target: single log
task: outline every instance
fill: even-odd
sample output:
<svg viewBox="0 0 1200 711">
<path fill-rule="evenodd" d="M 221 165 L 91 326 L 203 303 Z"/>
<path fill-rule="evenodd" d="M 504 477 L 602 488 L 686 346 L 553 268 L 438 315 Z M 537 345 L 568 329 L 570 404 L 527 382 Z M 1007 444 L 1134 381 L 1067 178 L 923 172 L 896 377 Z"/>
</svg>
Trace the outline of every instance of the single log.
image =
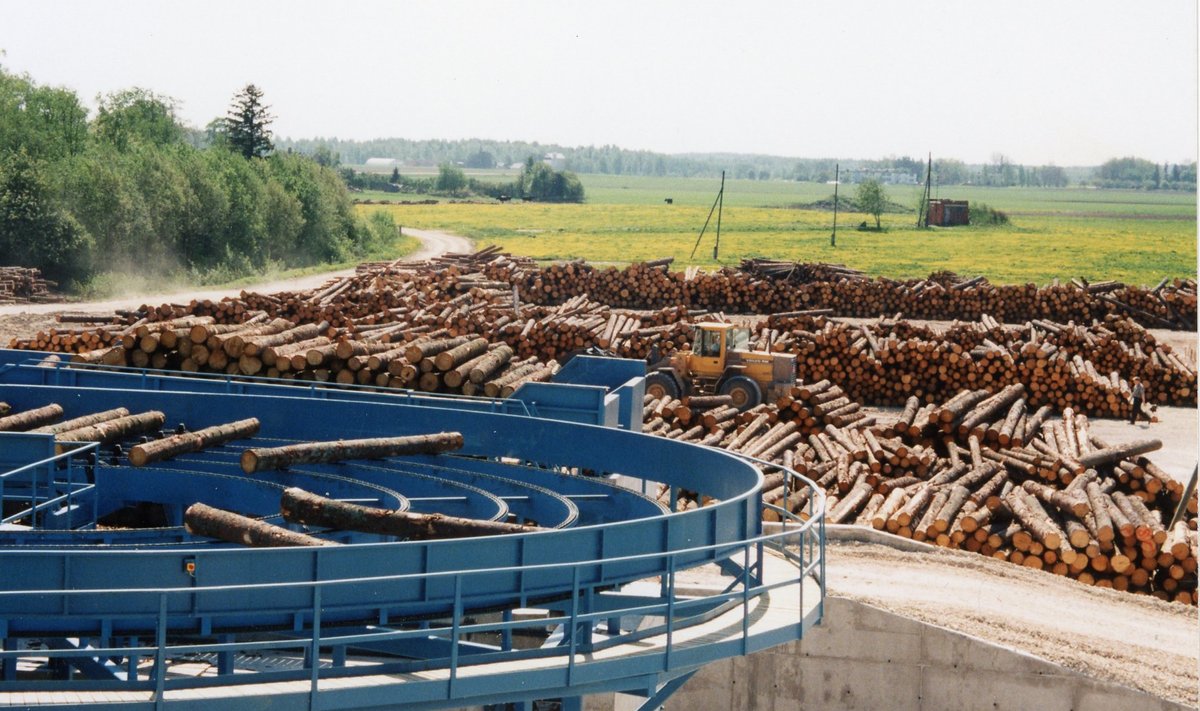
<svg viewBox="0 0 1200 711">
<path fill-rule="evenodd" d="M 480 384 L 512 359 L 514 352 L 510 346 L 504 344 L 486 354 L 483 359 L 472 367 L 468 375 L 470 382 Z"/>
<path fill-rule="evenodd" d="M 299 325 L 279 333 L 248 337 L 243 340 L 242 352 L 247 355 L 256 356 L 265 349 L 282 345 L 299 342 L 315 338 L 322 334 L 330 326 L 326 321 L 319 324 L 311 323 Z"/>
<path fill-rule="evenodd" d="M 414 342 L 407 347 L 405 354 L 406 360 L 415 365 L 422 359 L 464 344 L 472 339 L 467 336 L 460 336 L 451 338 Z"/>
<path fill-rule="evenodd" d="M 14 414 L 0 418 L 0 431 L 15 431 L 20 432 L 50 424 L 62 417 L 63 409 L 60 405 L 52 403 L 48 405 Z"/>
<path fill-rule="evenodd" d="M 249 418 L 226 424 L 218 425 L 191 432 L 176 435 L 134 446 L 129 453 L 129 460 L 133 466 L 140 467 L 152 462 L 168 459 L 182 454 L 199 451 L 234 440 L 252 437 L 258 432 L 260 425 L 258 418 Z"/>
<path fill-rule="evenodd" d="M 1086 497 L 1073 496 L 1036 481 L 1030 480 L 1021 484 L 1025 491 L 1033 495 L 1043 502 L 1051 505 L 1065 513 L 1080 518 L 1086 515 L 1090 507 Z"/>
<path fill-rule="evenodd" d="M 922 541 L 936 536 L 937 530 L 934 524 L 937 514 L 945 505 L 950 494 L 943 490 L 939 490 L 934 495 L 927 509 L 917 525 L 913 526 L 912 535 L 913 540 Z"/>
<path fill-rule="evenodd" d="M 369 507 L 325 498 L 295 487 L 285 489 L 281 499 L 281 512 L 286 520 L 334 529 L 375 533 L 397 536 L 411 540 L 425 540 L 470 537 L 537 532 L 540 527 L 502 522 L 463 518 L 437 514 L 420 514 Z"/>
<path fill-rule="evenodd" d="M 491 355 L 490 351 L 479 355 L 464 362 L 447 371 L 443 375 L 443 380 L 448 387 L 453 388 L 461 388 L 462 385 L 469 382 L 469 373 Z M 502 348 L 511 350 L 506 344 L 500 344 L 494 347 L 488 346 L 492 351 Z"/>
<path fill-rule="evenodd" d="M 959 435 L 963 436 L 972 433 L 982 436 L 982 432 L 977 430 L 991 420 L 1002 410 L 1011 406 L 1011 404 L 1024 395 L 1024 385 L 1020 382 L 1006 387 L 997 394 L 981 403 L 973 410 L 966 414 L 958 429 Z"/>
<path fill-rule="evenodd" d="M 864 476 L 860 477 L 846 495 L 830 513 L 828 519 L 829 523 L 839 523 L 858 511 L 871 495 L 873 489 Z"/>
<path fill-rule="evenodd" d="M 193 535 L 208 537 L 252 547 L 328 546 L 336 543 L 297 532 L 235 513 L 197 503 L 189 507 L 185 512 L 184 521 L 187 531 Z"/>
<path fill-rule="evenodd" d="M 971 500 L 981 506 L 986 505 L 990 498 L 997 495 L 1008 481 L 1009 473 L 1004 467 L 1000 467 L 990 478 L 971 495 Z M 995 508 L 994 505 L 988 508 Z"/>
<path fill-rule="evenodd" d="M 909 526 L 913 518 L 920 514 L 933 496 L 933 487 L 923 486 L 914 493 L 897 511 L 886 523 L 889 532 L 896 532 L 899 528 Z"/>
<path fill-rule="evenodd" d="M 433 356 L 434 366 L 438 371 L 446 371 L 487 352 L 488 342 L 485 338 L 476 338 L 465 343 L 443 351 Z"/>
<path fill-rule="evenodd" d="M 911 396 L 907 399 L 905 407 L 898 419 L 894 422 L 893 430 L 896 434 L 903 435 L 908 433 L 910 426 L 912 426 L 917 413 L 921 405 L 920 399 L 915 396 Z"/>
<path fill-rule="evenodd" d="M 1114 526 L 1110 513 L 1110 507 L 1107 494 L 1103 493 L 1096 481 L 1091 481 L 1085 488 L 1093 523 L 1089 528 L 1094 528 L 1094 534 L 1099 541 L 1103 543 L 1112 542 L 1115 536 Z"/>
<path fill-rule="evenodd" d="M 731 405 L 733 401 L 731 395 L 712 395 L 708 396 L 693 396 L 684 398 L 681 403 L 684 406 L 689 408 L 694 411 L 713 409 L 719 407 Z"/>
<path fill-rule="evenodd" d="M 101 422 L 85 427 L 56 434 L 56 440 L 60 442 L 76 442 L 80 441 L 97 442 L 104 444 L 120 441 L 142 434 L 160 429 L 166 421 L 165 414 L 160 411 L 148 411 Z"/>
<path fill-rule="evenodd" d="M 500 395 L 503 389 L 523 378 L 540 370 L 540 366 L 535 362 L 531 363 L 524 363 L 515 367 L 511 367 L 493 380 L 485 382 L 484 387 L 484 394 L 489 397 L 496 397 Z"/>
<path fill-rule="evenodd" d="M 43 426 L 29 431 L 33 433 L 55 434 L 89 426 L 129 415 L 129 411 L 123 407 L 70 419 L 57 424 Z"/>
<path fill-rule="evenodd" d="M 1155 439 L 1148 439 L 1135 441 L 1120 445 L 1113 446 L 1091 452 L 1078 458 L 1078 463 L 1085 468 L 1093 468 L 1113 464 L 1124 459 L 1129 459 L 1135 456 L 1162 449 L 1162 441 Z"/>
<path fill-rule="evenodd" d="M 934 411 L 934 420 L 931 424 L 938 422 L 949 424 L 961 417 L 971 409 L 989 397 L 988 390 L 981 390 L 971 391 L 967 390 L 961 391 L 942 406 Z"/>
<path fill-rule="evenodd" d="M 963 506 L 968 500 L 971 491 L 964 486 L 956 485 L 951 490 L 944 505 L 934 518 L 933 525 L 938 533 L 947 531 Z"/>
<path fill-rule="evenodd" d="M 315 442 L 310 442 L 271 448 L 253 448 L 245 450 L 241 456 L 241 467 L 245 473 L 283 468 L 293 464 L 310 463 L 330 463 L 350 459 L 368 459 L 417 454 L 433 454 L 460 449 L 463 445 L 463 436 L 455 431 L 423 435 Z"/>
<path fill-rule="evenodd" d="M 1047 548 L 1056 551 L 1061 545 L 1065 535 L 1037 500 L 1020 488 L 1015 487 L 1006 501 L 1015 518 Z"/>
<path fill-rule="evenodd" d="M 887 495 L 887 497 L 875 512 L 871 522 L 872 527 L 878 530 L 883 530 L 889 518 L 891 518 L 904 502 L 908 494 L 903 488 L 894 488 Z"/>
</svg>

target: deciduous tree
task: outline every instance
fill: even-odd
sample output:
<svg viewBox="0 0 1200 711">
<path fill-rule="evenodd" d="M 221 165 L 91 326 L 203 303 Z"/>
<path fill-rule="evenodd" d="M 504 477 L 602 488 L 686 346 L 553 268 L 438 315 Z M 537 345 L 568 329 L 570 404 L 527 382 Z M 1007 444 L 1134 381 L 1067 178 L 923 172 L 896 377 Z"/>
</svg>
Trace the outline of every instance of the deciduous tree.
<svg viewBox="0 0 1200 711">
<path fill-rule="evenodd" d="M 881 229 L 881 216 L 887 204 L 888 199 L 882 185 L 877 180 L 868 180 L 859 184 L 856 196 L 856 202 L 860 210 L 874 216 L 877 230 Z"/>
<path fill-rule="evenodd" d="M 151 91 L 135 87 L 98 97 L 98 114 L 91 127 L 97 137 L 110 143 L 121 151 L 127 150 L 132 143 L 139 142 L 162 146 L 181 141 L 186 133 L 175 117 L 176 101 L 170 97 L 159 95 Z"/>
</svg>

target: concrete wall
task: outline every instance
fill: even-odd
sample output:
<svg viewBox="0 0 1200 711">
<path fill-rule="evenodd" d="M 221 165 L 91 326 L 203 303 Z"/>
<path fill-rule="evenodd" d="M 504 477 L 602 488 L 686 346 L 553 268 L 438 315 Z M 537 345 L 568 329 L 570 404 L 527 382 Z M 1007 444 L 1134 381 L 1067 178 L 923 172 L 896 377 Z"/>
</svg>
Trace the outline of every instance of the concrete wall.
<svg viewBox="0 0 1200 711">
<path fill-rule="evenodd" d="M 886 709 L 890 711 L 958 711 L 981 708 L 996 711 L 1178 711 L 1187 708 L 1129 688 L 1102 681 L 999 645 L 896 615 L 858 602 L 829 597 L 824 622 L 800 642 L 706 666 L 665 704 L 667 711 L 802 711 L 841 711 Z M 586 711 L 637 709 L 637 699 L 620 695 L 603 695 L 586 699 Z"/>
</svg>

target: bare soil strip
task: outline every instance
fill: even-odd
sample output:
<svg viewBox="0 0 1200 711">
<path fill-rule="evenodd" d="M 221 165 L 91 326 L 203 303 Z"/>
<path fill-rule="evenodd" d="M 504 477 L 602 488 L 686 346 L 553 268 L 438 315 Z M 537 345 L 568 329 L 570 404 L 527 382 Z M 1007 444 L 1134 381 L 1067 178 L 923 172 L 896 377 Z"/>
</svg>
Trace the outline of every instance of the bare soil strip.
<svg viewBox="0 0 1200 711">
<path fill-rule="evenodd" d="M 964 552 L 931 548 L 929 552 L 915 553 L 879 545 L 842 543 L 828 546 L 828 593 L 858 600 L 899 614 L 1026 652 L 1089 675 L 1135 688 L 1178 703 L 1197 705 L 1200 685 L 1200 625 L 1194 608 L 1086 585 L 1065 578 Z"/>
</svg>

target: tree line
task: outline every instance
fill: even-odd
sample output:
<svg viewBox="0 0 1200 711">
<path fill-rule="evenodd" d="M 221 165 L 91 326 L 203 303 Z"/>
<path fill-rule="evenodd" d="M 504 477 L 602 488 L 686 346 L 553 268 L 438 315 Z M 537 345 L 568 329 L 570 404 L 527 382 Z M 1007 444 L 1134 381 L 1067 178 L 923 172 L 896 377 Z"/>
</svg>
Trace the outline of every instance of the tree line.
<svg viewBox="0 0 1200 711">
<path fill-rule="evenodd" d="M 234 99 L 229 115 L 199 130 L 181 124 L 174 100 L 137 87 L 98 97 L 98 111 L 92 117 L 73 91 L 41 84 L 0 67 L 0 263 L 37 267 L 53 279 L 80 286 L 99 272 L 177 272 L 201 281 L 226 280 L 276 267 L 295 267 L 358 257 L 394 236 L 395 229 L 386 215 L 372 216 L 370 224 L 355 215 L 349 193 L 337 172 L 301 154 L 273 150 L 269 126 L 271 117 L 259 89 L 247 85 Z"/>
<path fill-rule="evenodd" d="M 445 163 L 472 168 L 515 168 L 531 157 L 539 160 L 548 153 L 562 153 L 569 172 L 643 176 L 716 177 L 724 170 L 734 179 L 777 179 L 816 182 L 833 181 L 836 163 L 843 169 L 893 170 L 908 174 L 919 184 L 926 179 L 927 161 L 909 156 L 889 157 L 876 160 L 849 160 L 794 158 L 754 154 L 717 153 L 669 154 L 623 149 L 612 145 L 575 147 L 533 142 L 478 139 L 452 140 L 416 140 L 393 138 L 357 141 L 326 137 L 281 140 L 280 145 L 306 154 L 339 160 L 348 165 L 363 165 L 370 157 L 396 159 L 413 166 L 435 166 Z M 1156 181 L 1152 163 L 1141 159 L 1113 159 L 1098 167 L 1090 167 L 1020 164 L 998 152 L 987 163 L 969 164 L 953 158 L 934 159 L 933 176 L 940 185 L 981 185 L 1003 187 L 1066 187 L 1071 185 L 1196 190 L 1196 162 L 1162 165 Z M 1138 165 L 1152 166 L 1148 173 L 1140 168 L 1132 174 L 1121 167 L 1128 160 L 1138 161 Z M 1119 177 L 1114 176 L 1110 164 L 1118 164 Z"/>
<path fill-rule="evenodd" d="M 514 181 L 486 180 L 467 175 L 459 165 L 444 163 L 438 165 L 438 175 L 422 177 L 402 174 L 395 167 L 390 175 L 341 167 L 339 173 L 350 189 L 412 193 L 453 198 L 469 198 L 475 196 L 483 196 L 501 200 L 521 199 L 539 202 L 583 202 L 585 195 L 583 184 L 576 175 L 568 171 L 557 171 L 547 164 L 529 157 L 523 165 L 519 176 Z"/>
</svg>

